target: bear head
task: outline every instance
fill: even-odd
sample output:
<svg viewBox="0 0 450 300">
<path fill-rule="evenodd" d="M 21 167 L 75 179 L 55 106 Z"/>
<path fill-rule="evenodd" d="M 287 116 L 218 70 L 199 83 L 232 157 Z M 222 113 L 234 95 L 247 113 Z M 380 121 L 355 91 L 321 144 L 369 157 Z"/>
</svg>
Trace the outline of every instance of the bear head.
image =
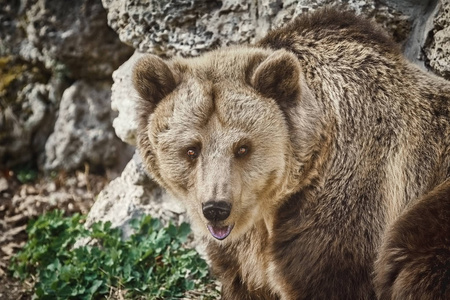
<svg viewBox="0 0 450 300">
<path fill-rule="evenodd" d="M 231 241 L 245 233 L 258 222 L 263 221 L 270 225 L 272 212 L 287 195 L 298 187 L 298 177 L 304 166 L 294 148 L 308 147 L 308 126 L 303 126 L 300 130 L 288 120 L 294 117 L 306 120 L 311 117 L 301 115 L 303 111 L 311 110 L 313 99 L 309 91 L 303 89 L 299 61 L 293 54 L 284 50 L 271 50 L 247 47 L 219 49 L 196 58 L 174 58 L 168 62 L 150 54 L 137 62 L 133 75 L 134 86 L 140 97 L 137 105 L 138 123 L 138 147 L 147 167 L 155 179 L 166 189 L 185 204 L 194 230 L 219 240 Z M 308 109 L 295 108 L 301 102 L 310 103 Z"/>
</svg>

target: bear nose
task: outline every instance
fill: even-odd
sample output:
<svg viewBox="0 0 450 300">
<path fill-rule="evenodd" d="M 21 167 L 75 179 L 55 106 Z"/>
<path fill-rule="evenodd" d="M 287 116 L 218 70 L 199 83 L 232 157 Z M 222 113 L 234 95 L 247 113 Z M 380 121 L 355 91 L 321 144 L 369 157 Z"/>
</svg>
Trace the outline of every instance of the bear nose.
<svg viewBox="0 0 450 300">
<path fill-rule="evenodd" d="M 230 215 L 231 209 L 231 204 L 225 201 L 209 201 L 207 202 L 202 204 L 202 208 L 204 217 L 208 220 L 211 221 L 222 221 L 226 219 Z"/>
</svg>

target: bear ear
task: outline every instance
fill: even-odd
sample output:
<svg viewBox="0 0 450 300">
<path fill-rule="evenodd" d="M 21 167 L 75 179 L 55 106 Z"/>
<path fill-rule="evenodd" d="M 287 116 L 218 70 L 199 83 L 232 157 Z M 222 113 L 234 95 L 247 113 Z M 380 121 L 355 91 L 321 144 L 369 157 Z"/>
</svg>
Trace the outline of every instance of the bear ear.
<svg viewBox="0 0 450 300">
<path fill-rule="evenodd" d="M 138 61 L 135 66 L 133 72 L 133 84 L 139 95 L 144 101 L 149 101 L 155 107 L 161 100 L 175 89 L 177 85 L 174 74 L 166 63 L 159 57 L 152 55 L 147 55 Z"/>
<path fill-rule="evenodd" d="M 284 50 L 277 50 L 266 58 L 255 70 L 251 79 L 252 86 L 264 96 L 275 99 L 281 106 L 286 107 L 293 103 L 300 93 L 300 65 L 297 57 L 293 54 Z"/>
</svg>

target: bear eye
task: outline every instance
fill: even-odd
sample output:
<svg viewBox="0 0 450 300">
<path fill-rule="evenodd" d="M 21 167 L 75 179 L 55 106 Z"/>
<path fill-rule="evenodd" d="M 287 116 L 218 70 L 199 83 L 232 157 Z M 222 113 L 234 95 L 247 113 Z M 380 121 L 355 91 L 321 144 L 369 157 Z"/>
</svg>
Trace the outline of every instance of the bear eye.
<svg viewBox="0 0 450 300">
<path fill-rule="evenodd" d="M 198 157 L 198 152 L 197 148 L 193 147 L 189 148 L 188 148 L 186 152 L 187 156 L 191 159 L 194 159 Z"/>
<path fill-rule="evenodd" d="M 249 150 L 249 147 L 245 145 L 241 146 L 240 146 L 236 152 L 236 156 L 238 157 L 242 157 L 248 154 Z"/>
</svg>

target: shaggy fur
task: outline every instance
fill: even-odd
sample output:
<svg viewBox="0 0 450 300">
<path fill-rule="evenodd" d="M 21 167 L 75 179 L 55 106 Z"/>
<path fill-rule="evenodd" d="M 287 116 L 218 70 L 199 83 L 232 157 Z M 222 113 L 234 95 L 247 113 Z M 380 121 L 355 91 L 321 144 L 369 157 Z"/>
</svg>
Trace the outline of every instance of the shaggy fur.
<svg viewBox="0 0 450 300">
<path fill-rule="evenodd" d="M 374 25 L 349 13 L 329 9 L 299 18 L 282 28 L 272 32 L 256 45 L 219 49 L 191 59 L 175 58 L 166 62 L 154 56 L 145 57 L 135 66 L 134 84 L 141 97 L 138 104 L 138 147 L 148 168 L 158 182 L 185 203 L 194 229 L 205 240 L 214 271 L 223 284 L 222 299 L 375 299 L 377 294 L 385 299 L 411 294 L 447 292 L 449 283 L 442 264 L 448 263 L 448 240 L 440 241 L 443 250 L 435 261 L 410 254 L 410 260 L 418 259 L 419 269 L 411 268 L 414 264 L 396 260 L 396 243 L 405 230 L 402 218 L 413 223 L 424 202 L 433 201 L 444 206 L 447 195 L 420 199 L 450 177 L 450 85 L 446 81 L 425 73 L 405 60 L 396 44 Z M 206 202 L 227 202 L 231 208 L 229 217 L 224 220 L 206 220 L 201 209 Z M 450 236 L 447 225 L 440 234 L 434 226 L 425 226 L 414 247 L 420 248 L 425 236 Z M 373 263 L 383 242 L 376 269 Z M 424 225 L 432 213 L 431 209 L 423 217 Z M 420 271 L 428 265 L 428 274 L 422 277 Z M 374 270 L 378 281 L 373 284 Z"/>
<path fill-rule="evenodd" d="M 380 251 L 375 266 L 376 273 L 375 284 L 377 288 L 379 299 L 414 299 L 421 300 L 450 299 L 450 180 L 447 180 L 408 209 L 402 215 L 391 228 L 386 236 Z"/>
</svg>

